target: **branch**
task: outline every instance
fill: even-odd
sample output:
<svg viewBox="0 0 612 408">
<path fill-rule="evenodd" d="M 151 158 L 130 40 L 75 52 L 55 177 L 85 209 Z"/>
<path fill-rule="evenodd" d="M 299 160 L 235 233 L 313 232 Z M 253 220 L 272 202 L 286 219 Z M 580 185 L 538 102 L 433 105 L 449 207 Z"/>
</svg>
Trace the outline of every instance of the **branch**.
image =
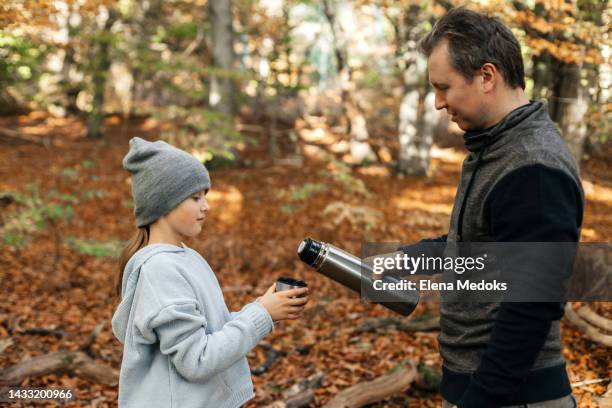
<svg viewBox="0 0 612 408">
<path fill-rule="evenodd" d="M 454 7 L 456 6 L 450 1 L 448 0 L 436 0 L 436 3 L 440 5 L 447 11 L 448 11 Z"/>
<path fill-rule="evenodd" d="M 92 346 L 94 342 L 97 337 L 101 332 L 103 327 L 106 323 L 106 320 L 104 320 L 95 327 L 90 334 L 86 340 L 80 348 L 80 351 L 82 351 L 86 353 L 91 356 L 92 356 L 91 346 Z"/>
<path fill-rule="evenodd" d="M 612 347 L 612 335 L 603 334 L 595 327 L 590 324 L 576 313 L 572 308 L 571 303 L 567 303 L 565 307 L 565 315 L 570 322 L 585 334 L 585 336 L 593 341 L 605 346 Z"/>
<path fill-rule="evenodd" d="M 324 372 L 318 372 L 295 384 L 286 390 L 282 392 L 284 401 L 277 401 L 272 404 L 265 407 L 266 408 L 300 408 L 310 406 L 314 399 L 314 389 L 320 388 L 325 377 Z"/>
<path fill-rule="evenodd" d="M 612 408 L 612 381 L 610 384 L 609 382 L 606 392 L 602 395 L 597 397 L 593 397 L 593 399 L 598 405 L 598 407 L 603 408 Z"/>
<path fill-rule="evenodd" d="M 63 331 L 54 329 L 38 328 L 29 328 L 25 329 L 21 329 L 17 334 L 36 335 L 46 336 L 51 335 L 56 336 L 54 337 L 60 338 L 64 337 L 65 333 Z"/>
<path fill-rule="evenodd" d="M 284 356 L 285 353 L 274 350 L 269 344 L 261 343 L 258 345 L 266 350 L 266 359 L 264 363 L 259 366 L 255 367 L 251 369 L 251 373 L 255 375 L 260 375 L 264 373 L 279 359 Z"/>
<path fill-rule="evenodd" d="M 583 307 L 579 308 L 576 312 L 579 316 L 591 324 L 606 331 L 612 332 L 612 320 L 606 318 L 598 314 L 591 309 L 588 305 L 584 305 Z"/>
<path fill-rule="evenodd" d="M 204 33 L 202 29 L 198 28 L 196 37 L 186 48 L 182 53 L 182 57 L 187 57 L 191 55 L 196 49 L 200 44 L 204 38 Z"/>
<path fill-rule="evenodd" d="M 571 37 L 570 41 L 575 44 L 582 45 L 591 48 L 598 49 L 598 47 L 591 42 L 588 42 L 581 38 L 574 32 L 565 32 L 560 33 L 556 30 L 546 33 L 540 31 L 524 22 L 520 25 L 530 37 L 536 38 L 540 38 L 552 43 L 556 41 L 569 41 L 564 38 L 564 35 L 569 34 Z M 515 0 L 511 2 L 513 6 L 517 11 L 528 13 L 537 18 L 541 18 L 551 20 L 551 15 L 539 16 L 534 13 L 529 6 L 522 1 Z"/>
<path fill-rule="evenodd" d="M 14 344 L 13 340 L 10 338 L 6 338 L 8 339 L 4 339 L 0 340 L 0 353 L 1 355 L 4 351 L 5 350 L 10 347 Z"/>
<path fill-rule="evenodd" d="M 585 380 L 573 383 L 571 385 L 572 388 L 580 387 L 586 385 L 596 384 L 612 380 L 612 377 L 607 377 L 609 378 L 604 378 L 588 380 Z"/>
<path fill-rule="evenodd" d="M 17 131 L 6 128 L 0 127 L 0 136 L 10 140 L 14 140 L 23 142 L 27 142 L 47 146 L 45 147 L 49 146 L 50 142 L 49 137 L 41 138 L 19 133 Z"/>
</svg>

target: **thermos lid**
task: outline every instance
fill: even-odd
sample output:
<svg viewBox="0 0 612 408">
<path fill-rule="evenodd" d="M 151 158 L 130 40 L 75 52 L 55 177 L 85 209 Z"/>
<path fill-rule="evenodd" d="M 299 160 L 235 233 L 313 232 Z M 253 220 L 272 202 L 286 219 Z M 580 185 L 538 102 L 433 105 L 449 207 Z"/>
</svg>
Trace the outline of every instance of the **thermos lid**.
<svg viewBox="0 0 612 408">
<path fill-rule="evenodd" d="M 322 248 L 322 244 L 318 241 L 314 240 L 310 238 L 305 238 L 300 244 L 297 251 L 299 258 L 305 263 L 312 266 L 319 254 Z"/>
</svg>

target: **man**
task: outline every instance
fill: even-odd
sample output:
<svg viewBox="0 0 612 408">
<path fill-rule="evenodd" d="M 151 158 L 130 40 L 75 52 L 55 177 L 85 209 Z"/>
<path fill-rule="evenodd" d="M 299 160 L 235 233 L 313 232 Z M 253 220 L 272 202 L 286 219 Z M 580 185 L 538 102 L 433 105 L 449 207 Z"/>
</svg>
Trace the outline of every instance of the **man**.
<svg viewBox="0 0 612 408">
<path fill-rule="evenodd" d="M 446 111 L 465 133 L 464 138 L 468 154 L 464 161 L 447 236 L 429 240 L 450 243 L 473 242 L 579 242 L 583 210 L 583 194 L 577 169 L 542 101 L 529 101 L 525 94 L 524 70 L 519 42 L 500 20 L 462 8 L 451 10 L 436 23 L 432 30 L 421 42 L 421 49 L 428 58 L 429 79 L 435 90 L 435 107 Z M 474 303 L 442 302 L 439 344 L 444 363 L 441 390 L 445 407 L 456 405 L 460 408 L 477 407 L 576 407 L 565 367 L 558 320 L 563 316 L 563 302 L 522 302 Z M 400 248 L 409 254 L 423 244 Z"/>
</svg>

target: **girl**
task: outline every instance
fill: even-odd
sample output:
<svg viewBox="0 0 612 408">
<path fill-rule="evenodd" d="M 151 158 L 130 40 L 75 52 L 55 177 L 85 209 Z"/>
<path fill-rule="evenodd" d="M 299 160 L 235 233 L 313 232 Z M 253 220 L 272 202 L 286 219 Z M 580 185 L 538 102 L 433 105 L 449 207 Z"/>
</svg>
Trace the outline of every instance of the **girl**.
<svg viewBox="0 0 612 408">
<path fill-rule="evenodd" d="M 138 232 L 126 246 L 121 256 L 118 289 L 121 301 L 112 319 L 113 332 L 124 346 L 119 385 L 119 406 L 123 408 L 139 407 L 222 408 L 239 407 L 254 396 L 246 354 L 272 330 L 275 321 L 298 318 L 308 300 L 306 288 L 275 293 L 273 284 L 263 296 L 233 314 L 228 311 L 218 282 L 208 263 L 195 251 L 181 242 L 185 238 L 198 236 L 209 207 L 205 196 L 210 187 L 210 179 L 207 170 L 196 158 L 162 141 L 151 142 L 135 137 L 130 142 L 130 149 L 123 161 L 124 168 L 131 173 L 135 215 Z"/>
</svg>

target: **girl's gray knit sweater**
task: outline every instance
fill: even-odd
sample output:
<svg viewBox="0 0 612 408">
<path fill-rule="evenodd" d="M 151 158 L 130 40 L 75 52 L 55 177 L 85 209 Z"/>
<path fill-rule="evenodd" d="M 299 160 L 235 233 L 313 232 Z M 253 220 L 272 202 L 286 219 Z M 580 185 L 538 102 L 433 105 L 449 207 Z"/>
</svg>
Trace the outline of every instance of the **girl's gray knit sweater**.
<svg viewBox="0 0 612 408">
<path fill-rule="evenodd" d="M 137 251 L 125 267 L 122 285 L 122 300 L 112 319 L 113 333 L 124 345 L 119 384 L 119 406 L 123 408 L 141 407 L 154 408 L 159 407 L 202 408 L 206 407 L 225 408 L 239 407 L 254 396 L 252 383 L 246 355 L 259 341 L 273 329 L 273 322 L 265 307 L 255 302 L 247 304 L 239 313 L 229 313 L 218 282 L 208 263 L 194 250 L 169 244 L 152 244 Z"/>
</svg>

